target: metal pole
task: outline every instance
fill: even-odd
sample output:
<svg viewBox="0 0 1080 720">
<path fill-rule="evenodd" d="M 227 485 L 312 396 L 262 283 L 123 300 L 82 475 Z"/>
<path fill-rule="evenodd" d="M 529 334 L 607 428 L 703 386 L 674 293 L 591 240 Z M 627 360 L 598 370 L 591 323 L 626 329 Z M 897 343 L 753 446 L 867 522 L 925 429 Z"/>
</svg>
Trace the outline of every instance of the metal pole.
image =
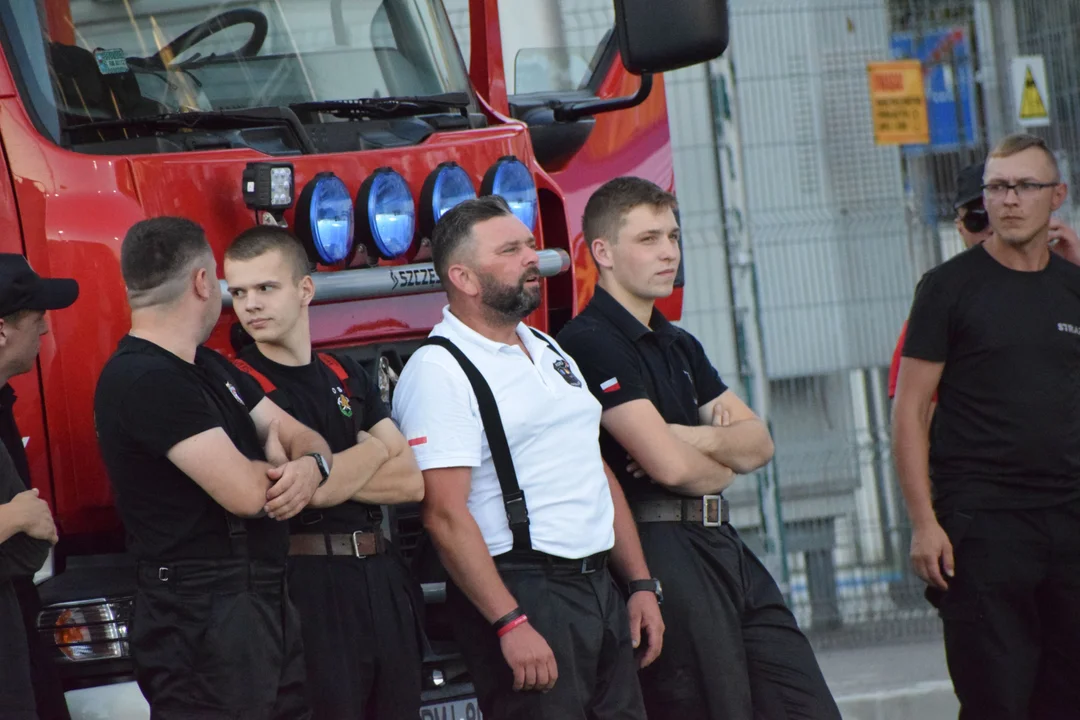
<svg viewBox="0 0 1080 720">
<path fill-rule="evenodd" d="M 399 266 L 378 267 L 330 272 L 317 272 L 312 274 L 315 284 L 315 303 L 326 303 L 391 296 L 436 292 L 443 288 L 431 262 Z M 538 251 L 540 273 L 544 278 L 557 275 L 569 269 L 571 262 L 569 255 L 563 249 L 547 249 Z M 232 299 L 225 281 L 221 281 L 223 307 L 232 307 Z"/>
</svg>

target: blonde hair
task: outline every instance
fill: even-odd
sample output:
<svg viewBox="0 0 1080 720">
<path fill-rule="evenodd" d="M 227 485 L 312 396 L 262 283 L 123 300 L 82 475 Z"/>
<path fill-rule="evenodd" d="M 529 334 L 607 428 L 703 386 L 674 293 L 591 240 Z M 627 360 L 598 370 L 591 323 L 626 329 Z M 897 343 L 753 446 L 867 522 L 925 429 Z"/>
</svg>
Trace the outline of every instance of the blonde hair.
<svg viewBox="0 0 1080 720">
<path fill-rule="evenodd" d="M 1016 133 L 1007 136 L 998 142 L 989 153 L 989 158 L 1004 158 L 1012 156 L 1033 148 L 1041 150 L 1049 160 L 1054 171 L 1054 181 L 1060 181 L 1060 168 L 1056 157 L 1043 139 L 1037 136 L 1025 133 Z"/>
</svg>

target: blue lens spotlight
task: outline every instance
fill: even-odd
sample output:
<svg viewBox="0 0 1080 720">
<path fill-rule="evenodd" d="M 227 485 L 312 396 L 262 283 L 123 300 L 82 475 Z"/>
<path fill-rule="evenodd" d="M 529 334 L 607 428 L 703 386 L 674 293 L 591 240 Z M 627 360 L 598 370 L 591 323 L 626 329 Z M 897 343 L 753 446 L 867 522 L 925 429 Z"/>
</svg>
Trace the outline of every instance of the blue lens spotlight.
<svg viewBox="0 0 1080 720">
<path fill-rule="evenodd" d="M 400 257 L 408 253 L 414 244 L 416 225 L 416 205 L 411 191 L 405 179 L 394 170 L 384 167 L 377 170 L 362 183 L 355 205 L 367 214 L 367 224 L 362 222 L 359 230 L 370 257 L 379 257 L 388 259 Z"/>
<path fill-rule="evenodd" d="M 354 213 L 353 201 L 344 182 L 330 171 L 317 174 L 305 187 L 297 204 L 295 223 L 297 234 L 305 244 L 312 259 L 327 265 L 339 264 L 351 254 L 354 241 L 353 227 Z"/>
<path fill-rule="evenodd" d="M 464 201 L 477 198 L 475 187 L 467 172 L 459 165 L 453 162 L 443 162 L 428 176 L 422 189 L 420 201 L 420 226 L 424 235 L 429 235 L 435 224 L 447 211 Z"/>
<path fill-rule="evenodd" d="M 497 161 L 485 174 L 481 187 L 481 195 L 499 195 L 506 201 L 514 215 L 530 230 L 535 230 L 538 213 L 538 197 L 535 183 L 531 174 L 526 165 L 513 156 L 505 156 Z"/>
</svg>

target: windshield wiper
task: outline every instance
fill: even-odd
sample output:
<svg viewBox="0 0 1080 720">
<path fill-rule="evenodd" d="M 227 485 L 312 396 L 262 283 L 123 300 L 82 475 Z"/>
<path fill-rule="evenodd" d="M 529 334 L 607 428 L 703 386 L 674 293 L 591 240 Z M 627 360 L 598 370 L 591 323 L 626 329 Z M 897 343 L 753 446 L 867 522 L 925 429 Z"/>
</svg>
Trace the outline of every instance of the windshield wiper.
<svg viewBox="0 0 1080 720">
<path fill-rule="evenodd" d="M 315 101 L 294 103 L 289 106 L 294 112 L 309 112 L 326 113 L 341 117 L 363 117 L 392 118 L 429 113 L 455 111 L 462 112 L 471 105 L 472 101 L 467 92 L 451 92 L 438 95 L 426 96 L 397 96 Z"/>
<path fill-rule="evenodd" d="M 93 120 L 66 126 L 62 130 L 69 132 L 121 129 L 172 130 L 228 130 L 263 127 L 274 125 L 288 128 L 294 136 L 302 152 L 309 154 L 316 152 L 313 144 L 293 111 L 286 107 L 257 107 L 238 110 L 188 111 L 162 114 Z"/>
</svg>

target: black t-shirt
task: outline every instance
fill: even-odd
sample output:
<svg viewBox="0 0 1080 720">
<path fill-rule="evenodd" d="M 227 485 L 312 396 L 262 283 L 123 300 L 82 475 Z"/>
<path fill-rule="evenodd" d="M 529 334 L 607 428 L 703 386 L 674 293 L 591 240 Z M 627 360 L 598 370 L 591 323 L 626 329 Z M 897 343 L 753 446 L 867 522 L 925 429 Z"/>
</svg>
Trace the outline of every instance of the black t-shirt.
<svg viewBox="0 0 1080 720">
<path fill-rule="evenodd" d="M 591 391 L 606 410 L 637 399 L 650 399 L 666 423 L 693 426 L 700 425 L 699 408 L 715 399 L 728 389 L 708 359 L 701 344 L 688 332 L 671 324 L 657 309 L 653 311 L 649 328 L 643 325 L 599 285 L 588 306 L 565 326 L 557 337 L 557 341 L 576 361 Z M 675 494 L 645 477 L 637 479 L 627 472 L 628 453 L 603 427 L 599 438 L 603 457 L 621 483 L 628 498 L 634 500 Z"/>
<path fill-rule="evenodd" d="M 980 244 L 927 272 L 919 283 L 911 312 L 902 356 L 944 363 L 931 429 L 930 470 L 937 510 L 1043 507 L 1080 496 L 1080 268 L 1052 254 L 1047 268 L 1036 272 L 1017 272 L 999 264 Z"/>
<path fill-rule="evenodd" d="M 240 358 L 272 382 L 276 388 L 268 394 L 272 400 L 304 424 L 323 435 L 334 454 L 355 446 L 357 431 L 369 431 L 374 425 L 390 416 L 376 383 L 355 361 L 348 357 L 336 356 L 348 375 L 347 387 L 343 387 L 334 371 L 316 357 L 306 366 L 286 366 L 267 359 L 253 343 L 240 352 Z M 379 507 L 351 501 L 331 508 L 306 510 L 291 521 L 292 533 L 333 533 L 369 530 L 381 519 Z"/>
<path fill-rule="evenodd" d="M 194 365 L 153 343 L 126 335 L 102 371 L 95 394 L 95 421 L 100 449 L 116 495 L 117 505 L 127 533 L 127 548 L 136 558 L 157 561 L 232 557 L 226 511 L 165 456 L 175 444 L 214 427 L 221 427 L 244 456 L 252 460 L 265 460 L 256 428 L 248 413 L 265 397 L 259 385 L 231 365 L 224 357 L 205 347 L 198 347 Z M 288 549 L 288 524 L 265 517 L 245 520 L 249 557 L 283 563 Z"/>
</svg>

